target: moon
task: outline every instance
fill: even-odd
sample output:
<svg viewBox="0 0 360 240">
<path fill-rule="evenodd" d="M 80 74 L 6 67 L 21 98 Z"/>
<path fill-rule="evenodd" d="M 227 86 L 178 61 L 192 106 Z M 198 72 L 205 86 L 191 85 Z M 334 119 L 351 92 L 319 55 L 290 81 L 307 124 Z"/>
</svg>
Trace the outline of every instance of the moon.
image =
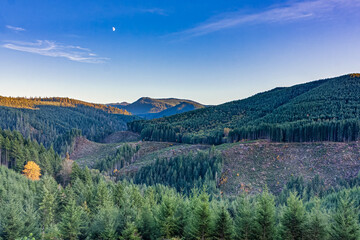
<svg viewBox="0 0 360 240">
<path fill-rule="evenodd" d="M 115 31 L 115 27 L 112 27 L 112 30 Z"/>
</svg>

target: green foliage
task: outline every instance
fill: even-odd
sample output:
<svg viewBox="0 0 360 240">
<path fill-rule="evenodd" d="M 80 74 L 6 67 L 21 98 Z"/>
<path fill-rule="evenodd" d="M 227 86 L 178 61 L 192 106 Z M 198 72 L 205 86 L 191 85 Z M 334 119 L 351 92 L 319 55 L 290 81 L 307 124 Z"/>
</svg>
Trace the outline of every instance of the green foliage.
<svg viewBox="0 0 360 240">
<path fill-rule="evenodd" d="M 119 147 L 114 154 L 98 161 L 95 166 L 95 168 L 100 170 L 101 171 L 111 171 L 116 174 L 117 171 L 126 166 L 130 165 L 134 155 L 139 149 L 128 144 L 124 144 Z"/>
<path fill-rule="evenodd" d="M 214 238 L 220 240 L 229 240 L 233 239 L 233 233 L 234 235 L 233 228 L 233 221 L 228 211 L 225 207 L 226 206 L 222 205 L 219 210 L 217 218 L 215 220 L 214 234 Z"/>
<path fill-rule="evenodd" d="M 185 229 L 186 237 L 188 239 L 206 239 L 211 237 L 212 230 L 211 225 L 211 215 L 209 203 L 209 196 L 205 191 L 198 196 L 196 195 L 192 196 L 191 205 L 191 214 L 187 225 Z"/>
<path fill-rule="evenodd" d="M 174 141 L 186 143 L 201 143 L 220 144 L 224 142 L 232 142 L 247 139 L 259 139 L 263 138 L 275 141 L 297 142 L 314 141 L 352 141 L 360 139 L 360 82 L 349 74 L 340 77 L 311 82 L 286 88 L 278 88 L 262 93 L 257 94 L 244 100 L 235 101 L 212 107 L 206 108 L 149 121 L 135 121 L 128 124 L 129 128 L 136 132 L 141 133 L 143 140 L 162 141 Z M 230 132 L 224 131 L 229 128 Z"/>
<path fill-rule="evenodd" d="M 176 206 L 175 196 L 167 195 L 166 195 L 162 198 L 162 202 L 160 206 L 159 213 L 159 229 L 160 227 L 161 234 L 164 239 L 168 239 L 175 235 L 177 226 L 176 223 L 177 220 L 175 216 L 175 212 Z"/>
<path fill-rule="evenodd" d="M 291 193 L 296 192 L 301 199 L 309 200 L 314 197 L 321 197 L 325 195 L 325 193 L 330 191 L 332 190 L 326 189 L 326 187 L 324 181 L 318 176 L 320 175 L 315 175 L 315 176 L 311 181 L 306 184 L 303 177 L 301 176 L 296 177 L 292 176 L 288 182 L 286 184 L 282 190 L 282 191 L 277 199 L 279 204 L 284 204 Z"/>
<path fill-rule="evenodd" d="M 36 141 L 32 141 L 28 139 L 24 139 L 20 133 L 16 131 L 2 130 L 0 128 L 0 165 L 4 165 L 9 168 L 13 169 L 17 172 L 21 173 L 24 168 L 24 165 L 29 161 L 33 161 L 40 166 L 42 175 L 47 174 L 54 176 L 60 171 L 61 165 L 62 160 L 58 154 L 56 154 L 53 148 L 46 149 L 43 145 L 38 144 Z"/>
<path fill-rule="evenodd" d="M 287 205 L 283 211 L 281 221 L 282 230 L 282 235 L 283 239 L 296 240 L 300 240 L 304 238 L 306 234 L 306 226 L 307 222 L 305 208 L 304 208 L 302 200 L 298 197 L 296 193 L 291 193 L 287 201 Z"/>
<path fill-rule="evenodd" d="M 157 238 L 159 234 L 158 228 L 154 215 L 155 214 L 151 211 L 151 207 L 149 203 L 146 203 L 141 209 L 139 216 L 138 224 L 138 228 L 141 235 L 142 239 L 147 240 L 152 240 L 157 239 Z"/>
<path fill-rule="evenodd" d="M 127 223 L 126 227 L 122 233 L 122 236 L 119 238 L 122 240 L 141 240 L 141 238 L 138 233 L 137 229 L 134 223 L 132 221 L 131 223 Z"/>
<path fill-rule="evenodd" d="M 65 207 L 62 215 L 62 219 L 60 223 L 59 222 L 60 227 L 61 235 L 64 239 L 74 240 L 77 239 L 81 232 L 82 224 L 83 224 L 82 219 L 83 211 L 81 207 L 76 205 L 76 203 L 74 199 L 70 199 L 68 203 Z"/>
<path fill-rule="evenodd" d="M 124 130 L 126 129 L 126 122 L 137 119 L 137 117 L 122 114 L 114 108 L 103 105 L 99 105 L 82 102 L 77 100 L 56 98 L 46 99 L 38 99 L 35 101 L 29 100 L 31 105 L 36 107 L 18 106 L 17 103 L 11 104 L 6 104 L 4 98 L 0 96 L 0 128 L 4 129 L 17 130 L 24 136 L 33 139 L 49 148 L 53 144 L 56 151 L 63 154 L 71 149 L 74 137 L 80 134 L 91 140 L 99 141 L 113 132 Z M 14 98 L 9 99 L 14 101 Z"/>
<path fill-rule="evenodd" d="M 339 203 L 335 213 L 334 214 L 332 220 L 330 235 L 330 239 L 333 240 L 347 239 L 348 240 L 358 240 L 360 237 L 360 231 L 358 221 L 358 217 L 356 213 L 357 212 L 354 207 L 354 202 L 350 200 L 348 195 L 343 196 L 345 197 L 340 196 Z"/>
<path fill-rule="evenodd" d="M 275 205 L 275 197 L 266 191 L 259 195 L 241 196 L 235 199 L 230 197 L 208 194 L 206 188 L 201 191 L 193 189 L 192 194 L 188 195 L 179 193 L 174 189 L 158 184 L 153 186 L 135 185 L 126 181 L 115 182 L 106 179 L 99 172 L 79 168 L 76 179 L 65 187 L 61 186 L 48 174 L 39 181 L 32 181 L 8 168 L 0 166 L 0 239 L 25 239 L 29 236 L 38 239 L 143 239 L 151 240 L 160 239 L 276 239 L 302 239 L 306 240 L 327 239 L 358 239 L 359 227 L 359 216 L 357 208 L 360 204 L 360 186 L 345 187 L 326 194 L 322 197 L 303 201 L 293 193 L 288 196 L 286 207 Z M 328 212 L 334 213 L 328 218 Z"/>
<path fill-rule="evenodd" d="M 239 240 L 245 240 L 254 239 L 256 225 L 255 227 L 255 213 L 253 204 L 250 201 L 249 197 L 241 196 L 242 197 L 237 200 L 237 206 L 235 217 L 235 231 L 236 233 L 235 238 Z"/>
<path fill-rule="evenodd" d="M 276 231 L 275 224 L 275 209 L 274 196 L 267 191 L 267 189 L 265 189 L 265 190 L 258 198 L 256 203 L 256 207 L 255 230 L 255 235 L 257 239 L 266 240 L 270 240 L 275 238 Z"/>
<path fill-rule="evenodd" d="M 306 239 L 311 240 L 327 240 L 329 236 L 328 231 L 327 224 L 328 226 L 328 217 L 326 213 L 325 213 L 321 210 L 320 201 L 318 198 L 315 198 L 315 204 L 314 208 L 310 211 L 307 227 L 306 235 Z"/>
<path fill-rule="evenodd" d="M 159 183 L 176 188 L 179 192 L 183 192 L 189 194 L 193 188 L 201 188 L 205 185 L 210 193 L 216 193 L 217 182 L 221 175 L 222 163 L 222 157 L 212 149 L 208 152 L 200 152 L 196 154 L 182 155 L 168 159 L 158 159 L 152 164 L 141 168 L 134 176 L 134 183 L 141 184 L 154 185 Z"/>
</svg>

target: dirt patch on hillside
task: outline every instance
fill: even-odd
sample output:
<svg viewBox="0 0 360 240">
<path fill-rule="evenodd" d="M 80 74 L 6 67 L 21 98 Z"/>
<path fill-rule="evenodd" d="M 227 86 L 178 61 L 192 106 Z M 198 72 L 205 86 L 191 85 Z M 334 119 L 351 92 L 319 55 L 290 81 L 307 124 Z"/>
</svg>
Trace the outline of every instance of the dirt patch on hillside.
<svg viewBox="0 0 360 240">
<path fill-rule="evenodd" d="M 141 138 L 139 134 L 133 132 L 127 131 L 118 131 L 120 132 L 116 132 L 106 137 L 102 142 L 105 143 L 113 143 L 128 142 L 132 142 L 139 141 Z"/>
<path fill-rule="evenodd" d="M 78 137 L 75 141 L 74 147 L 74 151 L 71 153 L 70 158 L 75 160 L 78 159 L 82 158 L 91 154 L 101 149 L 101 144 L 94 142 L 90 141 L 83 137 Z"/>
<path fill-rule="evenodd" d="M 229 148 L 223 150 L 224 161 L 223 176 L 224 182 L 221 187 L 223 191 L 229 194 L 237 194 L 240 192 L 255 192 L 259 191 L 266 185 L 274 192 L 279 192 L 287 181 L 293 176 L 303 176 L 305 181 L 310 181 L 315 175 L 319 175 L 324 180 L 326 185 L 330 186 L 340 179 L 349 179 L 355 177 L 359 173 L 360 167 L 360 142 L 344 143 L 325 142 L 317 143 L 271 143 L 260 141 L 253 143 L 244 143 L 234 144 Z"/>
</svg>

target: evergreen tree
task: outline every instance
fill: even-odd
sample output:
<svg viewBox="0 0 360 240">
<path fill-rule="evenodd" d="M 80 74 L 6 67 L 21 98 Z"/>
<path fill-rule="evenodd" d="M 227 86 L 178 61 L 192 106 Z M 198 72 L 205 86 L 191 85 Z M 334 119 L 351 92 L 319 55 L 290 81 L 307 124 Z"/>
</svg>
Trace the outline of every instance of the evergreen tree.
<svg viewBox="0 0 360 240">
<path fill-rule="evenodd" d="M 77 239 L 81 232 L 82 224 L 82 218 L 83 212 L 81 208 L 82 207 L 77 206 L 75 201 L 74 199 L 70 199 L 64 210 L 60 224 L 61 236 L 66 239 L 73 240 Z"/>
<path fill-rule="evenodd" d="M 158 235 L 158 226 L 156 225 L 156 221 L 148 203 L 147 203 L 141 208 L 141 212 L 139 218 L 140 218 L 138 222 L 138 228 L 141 235 L 142 239 L 147 240 L 153 240 L 157 239 Z"/>
<path fill-rule="evenodd" d="M 287 205 L 284 210 L 282 216 L 281 220 L 282 230 L 282 235 L 283 239 L 296 240 L 300 240 L 305 237 L 307 220 L 306 217 L 306 212 L 302 201 L 297 195 L 297 194 L 292 192 L 289 197 L 287 201 Z"/>
<path fill-rule="evenodd" d="M 201 196 L 194 196 L 192 201 L 194 205 L 192 211 L 193 211 L 189 222 L 188 221 L 187 229 L 186 231 L 188 236 L 186 237 L 189 239 L 199 239 L 203 240 L 211 237 L 211 218 L 209 206 L 209 195 L 204 191 L 199 195 Z"/>
<path fill-rule="evenodd" d="M 317 197 L 315 200 L 315 205 L 311 212 L 309 216 L 308 225 L 307 223 L 306 238 L 308 240 L 327 240 L 328 238 L 328 231 L 327 226 L 328 220 L 327 222 L 327 217 L 323 212 L 320 205 L 320 201 Z"/>
<path fill-rule="evenodd" d="M 249 240 L 254 238 L 255 222 L 255 211 L 253 210 L 253 206 L 250 202 L 248 197 L 242 197 L 238 200 L 239 202 L 237 208 L 237 210 L 235 220 L 235 228 L 236 236 L 235 234 L 236 239 L 241 240 Z"/>
<path fill-rule="evenodd" d="M 119 233 L 117 233 L 117 229 L 119 229 L 119 211 L 109 200 L 99 207 L 92 224 L 91 227 L 91 235 L 93 239 L 115 240 L 117 235 L 119 235 Z"/>
<path fill-rule="evenodd" d="M 41 214 L 42 225 L 45 233 L 49 229 L 53 227 L 52 225 L 55 224 L 55 217 L 57 209 L 57 205 L 56 196 L 54 190 L 54 183 L 56 188 L 56 183 L 52 182 L 55 180 L 52 177 L 46 176 L 42 179 L 43 184 L 42 189 L 42 199 L 39 205 L 39 209 Z"/>
<path fill-rule="evenodd" d="M 24 228 L 22 234 L 29 235 L 33 234 L 31 235 L 34 237 L 40 238 L 40 225 L 39 223 L 40 221 L 38 212 L 33 203 L 29 202 L 25 202 L 24 219 Z"/>
<path fill-rule="evenodd" d="M 133 222 L 130 222 L 126 224 L 126 228 L 123 230 L 122 235 L 120 238 L 122 240 L 141 240 L 141 238 L 135 225 Z"/>
<path fill-rule="evenodd" d="M 269 240 L 274 239 L 276 234 L 275 221 L 275 210 L 274 197 L 268 192 L 267 187 L 262 194 L 261 194 L 257 200 L 256 212 L 255 227 L 255 235 L 256 239 L 265 240 Z"/>
<path fill-rule="evenodd" d="M 165 195 L 162 200 L 162 202 L 160 206 L 158 220 L 159 218 L 159 226 L 163 237 L 167 239 L 169 239 L 175 235 L 176 229 L 175 208 L 175 199 L 173 196 Z"/>
<path fill-rule="evenodd" d="M 330 240 L 338 240 L 342 239 L 351 240 L 359 240 L 360 238 L 359 225 L 357 216 L 356 211 L 354 207 L 354 202 L 350 200 L 347 194 L 343 197 L 340 197 L 336 211 L 332 217 L 333 221 L 331 225 L 330 234 Z"/>
<path fill-rule="evenodd" d="M 10 198 L 7 203 L 5 208 L 1 209 L 1 221 L 0 219 L 1 228 L 0 226 L 1 232 L 0 236 L 4 238 L 4 239 L 13 240 L 23 236 L 24 226 L 24 221 L 23 210 L 21 206 L 18 201 L 10 196 Z"/>
<path fill-rule="evenodd" d="M 228 240 L 233 239 L 233 222 L 228 211 L 223 204 L 220 208 L 220 210 L 217 217 L 215 221 L 214 236 L 215 239 L 222 240 Z"/>
</svg>

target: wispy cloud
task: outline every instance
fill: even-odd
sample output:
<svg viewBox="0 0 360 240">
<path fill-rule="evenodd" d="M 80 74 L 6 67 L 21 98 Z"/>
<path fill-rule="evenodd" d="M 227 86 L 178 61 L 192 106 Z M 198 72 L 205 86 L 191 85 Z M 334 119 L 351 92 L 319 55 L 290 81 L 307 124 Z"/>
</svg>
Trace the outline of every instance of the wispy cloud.
<svg viewBox="0 0 360 240">
<path fill-rule="evenodd" d="M 78 46 L 66 45 L 61 44 L 54 41 L 44 40 L 38 40 L 35 42 L 9 41 L 1 46 L 3 47 L 14 50 L 25 52 L 33 53 L 45 56 L 56 57 L 62 57 L 74 61 L 86 63 L 102 63 L 110 59 L 107 58 L 99 57 L 89 49 Z"/>
<path fill-rule="evenodd" d="M 11 30 L 16 32 L 25 31 L 25 29 L 20 27 L 10 26 L 12 25 L 6 25 L 6 29 L 7 28 Z"/>
<path fill-rule="evenodd" d="M 233 12 L 222 14 L 222 16 L 213 18 L 195 27 L 174 34 L 183 38 L 188 38 L 205 35 L 211 33 L 225 29 L 243 25 L 246 24 L 257 24 L 264 23 L 285 22 L 294 21 L 302 19 L 315 18 L 321 18 L 336 10 L 348 8 L 360 7 L 360 0 L 315 0 L 311 1 L 293 2 L 280 6 L 273 6 L 261 12 L 250 14 L 244 14 L 241 12 Z"/>
<path fill-rule="evenodd" d="M 160 15 L 167 16 L 167 14 L 165 10 L 160 8 L 151 8 L 147 9 L 142 9 L 139 11 L 146 13 L 156 14 Z"/>
</svg>

